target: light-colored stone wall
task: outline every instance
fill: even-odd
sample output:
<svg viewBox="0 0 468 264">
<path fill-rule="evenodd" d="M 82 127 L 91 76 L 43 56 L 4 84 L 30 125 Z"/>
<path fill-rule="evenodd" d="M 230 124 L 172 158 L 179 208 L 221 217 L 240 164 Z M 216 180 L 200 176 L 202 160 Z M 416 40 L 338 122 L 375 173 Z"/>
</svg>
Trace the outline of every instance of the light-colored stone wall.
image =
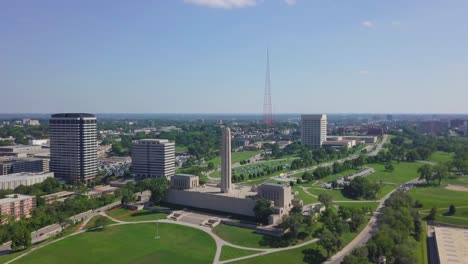
<svg viewBox="0 0 468 264">
<path fill-rule="evenodd" d="M 253 210 L 255 206 L 256 201 L 252 199 L 231 197 L 217 194 L 203 193 L 199 192 L 185 191 L 171 189 L 167 191 L 165 201 L 169 203 L 188 206 L 198 208 L 213 210 L 230 213 L 249 216 L 253 216 L 255 215 Z"/>
</svg>

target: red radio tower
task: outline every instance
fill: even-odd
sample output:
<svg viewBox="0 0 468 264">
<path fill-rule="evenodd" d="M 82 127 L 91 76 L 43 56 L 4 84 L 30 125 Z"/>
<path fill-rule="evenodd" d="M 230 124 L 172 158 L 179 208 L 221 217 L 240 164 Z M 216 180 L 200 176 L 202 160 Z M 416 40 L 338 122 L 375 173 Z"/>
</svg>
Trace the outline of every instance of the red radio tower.
<svg viewBox="0 0 468 264">
<path fill-rule="evenodd" d="M 271 97 L 270 80 L 269 59 L 269 52 L 267 48 L 267 56 L 266 75 L 265 86 L 264 95 L 263 116 L 263 120 L 265 124 L 270 125 L 272 125 L 273 121 L 272 110 Z"/>
</svg>

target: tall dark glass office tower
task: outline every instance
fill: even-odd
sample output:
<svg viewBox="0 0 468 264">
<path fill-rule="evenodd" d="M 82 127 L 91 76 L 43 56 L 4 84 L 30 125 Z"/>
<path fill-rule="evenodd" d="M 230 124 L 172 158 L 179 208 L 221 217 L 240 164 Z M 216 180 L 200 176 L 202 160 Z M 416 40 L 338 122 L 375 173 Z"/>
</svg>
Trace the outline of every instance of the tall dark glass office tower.
<svg viewBox="0 0 468 264">
<path fill-rule="evenodd" d="M 97 173 L 97 143 L 96 118 L 93 114 L 79 113 L 65 113 L 61 114 L 55 114 L 51 116 L 50 122 L 50 169 L 54 174 L 56 178 L 62 179 L 68 182 L 75 182 L 79 181 L 87 183 L 93 180 Z"/>
</svg>

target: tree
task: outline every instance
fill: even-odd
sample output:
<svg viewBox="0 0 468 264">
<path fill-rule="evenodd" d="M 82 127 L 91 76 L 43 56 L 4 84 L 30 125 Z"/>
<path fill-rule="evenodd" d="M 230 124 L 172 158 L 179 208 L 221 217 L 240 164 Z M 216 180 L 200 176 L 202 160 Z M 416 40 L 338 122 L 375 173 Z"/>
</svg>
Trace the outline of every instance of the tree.
<svg viewBox="0 0 468 264">
<path fill-rule="evenodd" d="M 11 248 L 14 250 L 22 250 L 28 248 L 31 244 L 31 231 L 25 226 L 27 225 L 21 222 L 13 224 L 12 228 L 11 243 Z"/>
<path fill-rule="evenodd" d="M 434 167 L 434 178 L 438 180 L 438 185 L 440 186 L 443 179 L 447 178 L 449 174 L 447 166 L 443 164 L 439 164 Z"/>
<path fill-rule="evenodd" d="M 319 242 L 317 243 L 320 245 L 326 250 L 327 254 L 327 259 L 330 255 L 330 253 L 336 252 L 341 246 L 342 245 L 342 241 L 339 235 L 332 233 L 330 230 L 326 229 L 322 229 Z"/>
<path fill-rule="evenodd" d="M 261 199 L 258 199 L 254 208 L 255 218 L 256 216 L 257 221 L 262 223 L 264 224 L 268 224 L 268 219 L 270 215 L 274 213 L 274 209 L 272 208 L 271 203 L 270 201 L 264 198 L 259 198 Z"/>
<path fill-rule="evenodd" d="M 454 204 L 450 205 L 448 213 L 450 215 L 454 215 L 456 213 L 456 209 L 454 205 L 452 205 Z"/>
<path fill-rule="evenodd" d="M 209 171 L 210 169 L 210 171 L 214 169 L 215 167 L 214 163 L 212 162 L 208 162 L 207 167 Z"/>
<path fill-rule="evenodd" d="M 424 164 L 424 165 L 418 168 L 417 172 L 419 173 L 420 177 L 420 179 L 423 179 L 427 181 L 425 182 L 430 182 L 432 179 L 432 173 L 433 169 L 432 166 L 428 165 L 429 164 Z"/>
<path fill-rule="evenodd" d="M 302 223 L 302 214 L 294 213 L 292 214 L 283 216 L 283 220 L 279 227 L 283 228 L 285 230 L 289 230 L 289 237 L 293 240 L 297 238 L 298 233 Z"/>
<path fill-rule="evenodd" d="M 432 207 L 429 214 L 426 218 L 428 220 L 432 220 L 432 221 L 436 220 L 437 209 L 436 207 Z"/>
<path fill-rule="evenodd" d="M 108 224 L 108 220 L 104 217 L 102 216 L 98 216 L 98 217 L 94 223 L 94 228 L 101 228 L 99 229 L 104 230 L 106 225 Z"/>
<path fill-rule="evenodd" d="M 357 231 L 357 230 L 361 224 L 363 224 L 365 220 L 364 214 L 361 212 L 357 212 L 352 214 L 351 221 L 348 223 L 351 231 L 353 232 Z"/>
<path fill-rule="evenodd" d="M 321 203 L 327 208 L 332 204 L 333 198 L 331 195 L 327 194 L 325 194 L 321 193 L 320 195 L 319 193 L 318 199 L 320 203 Z"/>
<path fill-rule="evenodd" d="M 391 162 L 387 162 L 389 163 L 385 164 L 385 170 L 391 172 L 395 171 L 394 170 L 394 167 L 392 163 Z"/>
<path fill-rule="evenodd" d="M 148 188 L 151 192 L 151 201 L 155 204 L 159 203 L 164 197 L 167 189 L 169 189 L 170 185 L 169 181 L 164 177 L 159 177 L 154 179 L 150 179 L 148 183 L 149 183 Z"/>
</svg>

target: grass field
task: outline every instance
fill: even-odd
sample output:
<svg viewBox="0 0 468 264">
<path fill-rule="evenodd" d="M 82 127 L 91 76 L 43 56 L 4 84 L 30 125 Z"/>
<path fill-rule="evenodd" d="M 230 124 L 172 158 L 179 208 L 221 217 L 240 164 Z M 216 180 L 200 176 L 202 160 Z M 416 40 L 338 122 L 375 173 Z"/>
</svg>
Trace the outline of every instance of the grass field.
<svg viewBox="0 0 468 264">
<path fill-rule="evenodd" d="M 393 162 L 394 168 L 395 168 L 393 172 L 389 172 L 384 170 L 384 164 L 369 164 L 365 166 L 375 168 L 376 172 L 366 177 L 367 178 L 372 181 L 377 181 L 388 182 L 392 183 L 401 184 L 419 177 L 417 170 L 422 164 L 414 162 L 403 162 L 397 163 Z"/>
<path fill-rule="evenodd" d="M 436 151 L 430 156 L 429 161 L 439 163 L 444 163 L 448 162 L 452 160 L 454 156 L 454 153 L 450 153 L 441 151 Z"/>
<path fill-rule="evenodd" d="M 298 199 L 303 200 L 304 205 L 312 204 L 314 203 L 318 203 L 318 201 L 315 197 L 311 196 L 303 191 L 300 187 L 296 186 L 295 186 L 291 189 L 298 192 L 298 194 L 294 196 L 294 199 Z"/>
<path fill-rule="evenodd" d="M 235 264 L 257 264 L 274 263 L 289 264 L 312 263 L 321 263 L 326 259 L 322 258 L 325 253 L 319 246 L 315 244 L 305 246 L 295 249 L 282 251 L 275 253 L 268 254 L 268 255 L 251 258 L 244 260 L 233 262 Z"/>
<path fill-rule="evenodd" d="M 308 192 L 317 196 L 320 194 L 327 194 L 331 196 L 334 202 L 335 201 L 353 201 L 353 199 L 351 199 L 344 197 L 341 191 L 342 190 L 331 190 L 320 188 L 321 189 L 315 188 L 308 188 Z"/>
<path fill-rule="evenodd" d="M 214 233 L 223 239 L 233 244 L 241 246 L 256 248 L 271 248 L 264 240 L 265 236 L 260 234 L 254 233 L 254 230 L 246 228 L 232 226 L 221 224 L 212 229 Z"/>
<path fill-rule="evenodd" d="M 196 229 L 177 225 L 159 223 L 159 230 L 160 239 L 154 240 L 155 224 L 137 224 L 108 227 L 103 231 L 88 232 L 68 238 L 35 251 L 29 255 L 16 261 L 15 263 L 53 264 L 66 262 L 67 264 L 82 263 L 178 263 L 198 263 L 203 264 L 212 262 L 214 257 L 216 247 L 213 239 L 207 234 Z"/>
<path fill-rule="evenodd" d="M 261 251 L 257 251 L 247 250 L 241 249 L 228 246 L 223 246 L 220 258 L 221 261 L 238 258 L 244 256 L 252 255 L 253 254 L 258 253 Z"/>
<path fill-rule="evenodd" d="M 176 144 L 175 151 L 177 152 L 181 152 L 181 153 L 189 151 L 187 150 L 189 149 L 185 146 L 181 146 L 179 145 L 177 146 Z"/>
<path fill-rule="evenodd" d="M 114 209 L 110 211 L 107 211 L 106 214 L 118 220 L 125 221 L 145 221 L 152 220 L 165 219 L 167 216 L 167 214 L 154 212 L 149 210 L 144 209 L 139 211 L 134 212 L 130 210 L 123 208 L 117 208 L 119 209 Z"/>
<path fill-rule="evenodd" d="M 231 158 L 232 165 L 233 164 L 237 163 L 243 160 L 247 160 L 255 156 L 256 155 L 260 154 L 264 151 L 244 151 L 240 152 L 236 152 L 232 153 Z M 217 157 L 208 161 L 208 162 L 212 162 L 215 165 L 220 166 L 221 164 L 221 157 Z"/>
<path fill-rule="evenodd" d="M 409 193 L 414 200 L 418 200 L 424 205 L 419 211 L 423 217 L 428 216 L 430 208 L 435 207 L 439 210 L 436 216 L 436 221 L 456 225 L 468 226 L 468 192 L 463 192 L 448 190 L 443 187 L 419 187 L 409 191 Z M 449 206 L 453 204 L 457 208 L 456 213 L 452 216 L 445 215 L 448 211 Z"/>
<path fill-rule="evenodd" d="M 362 201 L 364 202 L 335 202 L 334 205 L 339 206 L 341 206 L 349 208 L 357 208 L 359 209 L 364 207 L 366 208 L 370 208 L 373 212 L 376 209 L 379 203 L 380 202 L 366 202 Z"/>
<path fill-rule="evenodd" d="M 88 223 L 86 225 L 87 228 L 91 228 L 94 227 L 94 223 L 97 222 L 95 221 L 101 218 L 105 219 L 106 226 L 107 225 L 111 224 L 116 223 L 107 217 L 98 215 L 93 217 L 88 221 Z"/>
</svg>

